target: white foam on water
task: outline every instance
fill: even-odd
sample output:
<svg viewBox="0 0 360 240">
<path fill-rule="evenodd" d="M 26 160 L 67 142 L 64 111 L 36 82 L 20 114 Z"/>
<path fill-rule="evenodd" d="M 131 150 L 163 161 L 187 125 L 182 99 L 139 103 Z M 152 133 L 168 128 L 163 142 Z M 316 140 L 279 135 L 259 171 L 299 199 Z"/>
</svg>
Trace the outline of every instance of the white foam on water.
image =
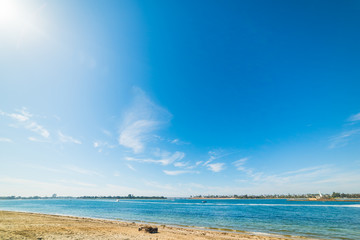
<svg viewBox="0 0 360 240">
<path fill-rule="evenodd" d="M 350 207 L 356 208 L 360 208 L 360 204 L 353 204 L 345 205 L 347 204 L 342 205 L 332 204 L 334 205 L 328 204 L 277 204 L 272 204 L 252 203 L 201 203 L 191 203 L 187 202 L 183 203 L 169 202 L 140 202 L 128 200 L 120 200 L 118 203 L 124 202 L 129 203 L 134 203 L 155 204 L 176 205 L 193 205 L 214 206 L 264 206 L 285 207 L 337 207 L 341 208 L 345 207 L 352 208 Z"/>
</svg>

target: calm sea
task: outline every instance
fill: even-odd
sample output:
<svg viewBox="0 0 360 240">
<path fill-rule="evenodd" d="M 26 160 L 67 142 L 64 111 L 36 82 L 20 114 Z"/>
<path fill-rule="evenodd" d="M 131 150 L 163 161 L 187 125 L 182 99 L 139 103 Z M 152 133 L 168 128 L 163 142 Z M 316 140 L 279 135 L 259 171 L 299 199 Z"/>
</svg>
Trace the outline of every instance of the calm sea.
<svg viewBox="0 0 360 240">
<path fill-rule="evenodd" d="M 117 203 L 113 200 L 61 200 L 54 199 L 50 200 L 0 200 L 0 210 L 25 211 L 29 212 L 68 215 L 118 220 L 151 222 L 162 224 L 210 228 L 239 230 L 258 233 L 302 236 L 319 239 L 360 239 L 360 202 L 303 202 L 280 200 L 207 200 L 207 203 L 203 203 L 199 200 L 180 199 L 170 200 L 121 200 Z"/>
</svg>

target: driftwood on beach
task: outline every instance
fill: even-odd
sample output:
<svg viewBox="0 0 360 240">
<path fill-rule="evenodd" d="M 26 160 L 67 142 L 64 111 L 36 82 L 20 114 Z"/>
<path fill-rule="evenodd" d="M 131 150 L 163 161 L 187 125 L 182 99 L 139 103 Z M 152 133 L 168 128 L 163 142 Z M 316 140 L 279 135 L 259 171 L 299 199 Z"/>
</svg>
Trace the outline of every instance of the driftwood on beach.
<svg viewBox="0 0 360 240">
<path fill-rule="evenodd" d="M 145 230 L 145 232 L 152 233 L 158 233 L 158 229 L 157 227 L 145 226 L 146 227 L 141 227 L 137 230 L 140 230 L 138 231 Z"/>
</svg>

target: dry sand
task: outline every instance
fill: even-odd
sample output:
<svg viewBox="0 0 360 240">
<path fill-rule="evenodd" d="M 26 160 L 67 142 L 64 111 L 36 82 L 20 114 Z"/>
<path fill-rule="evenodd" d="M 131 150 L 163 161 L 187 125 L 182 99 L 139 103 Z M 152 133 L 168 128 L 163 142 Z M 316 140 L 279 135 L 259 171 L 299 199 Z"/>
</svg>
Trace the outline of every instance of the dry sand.
<svg viewBox="0 0 360 240">
<path fill-rule="evenodd" d="M 222 232 L 207 230 L 201 230 L 161 225 L 151 225 L 158 228 L 159 232 L 152 234 L 139 231 L 138 228 L 146 224 L 132 223 L 76 217 L 28 213 L 4 211 L 0 211 L 0 240 L 36 239 L 34 240 L 62 239 L 72 240 L 79 239 L 84 239 L 88 240 L 93 239 L 142 239 L 163 240 L 167 239 L 178 240 L 189 240 L 193 239 L 200 240 L 223 240 L 244 239 L 271 240 L 290 239 L 285 237 L 280 237 L 260 236 L 234 232 Z"/>
</svg>

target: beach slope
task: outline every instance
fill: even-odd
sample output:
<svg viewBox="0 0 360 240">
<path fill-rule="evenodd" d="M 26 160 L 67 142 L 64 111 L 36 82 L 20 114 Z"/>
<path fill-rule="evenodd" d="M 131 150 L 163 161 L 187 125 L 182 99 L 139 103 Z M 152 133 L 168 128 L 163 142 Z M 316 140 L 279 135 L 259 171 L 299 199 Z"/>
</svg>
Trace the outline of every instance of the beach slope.
<svg viewBox="0 0 360 240">
<path fill-rule="evenodd" d="M 158 227 L 159 232 L 154 234 L 146 233 L 137 229 L 146 224 L 133 223 L 105 220 L 87 218 L 64 216 L 29 213 L 5 211 L 0 211 L 0 240 L 7 239 L 11 240 L 24 239 L 46 240 L 51 239 L 65 239 L 69 240 L 78 239 L 131 239 L 154 239 L 163 240 L 167 239 L 180 240 L 198 239 L 199 240 L 205 239 L 220 240 L 243 239 L 271 240 L 289 239 L 285 237 L 262 236 L 233 232 L 222 232 L 206 230 L 201 230 L 160 225 Z"/>
</svg>

